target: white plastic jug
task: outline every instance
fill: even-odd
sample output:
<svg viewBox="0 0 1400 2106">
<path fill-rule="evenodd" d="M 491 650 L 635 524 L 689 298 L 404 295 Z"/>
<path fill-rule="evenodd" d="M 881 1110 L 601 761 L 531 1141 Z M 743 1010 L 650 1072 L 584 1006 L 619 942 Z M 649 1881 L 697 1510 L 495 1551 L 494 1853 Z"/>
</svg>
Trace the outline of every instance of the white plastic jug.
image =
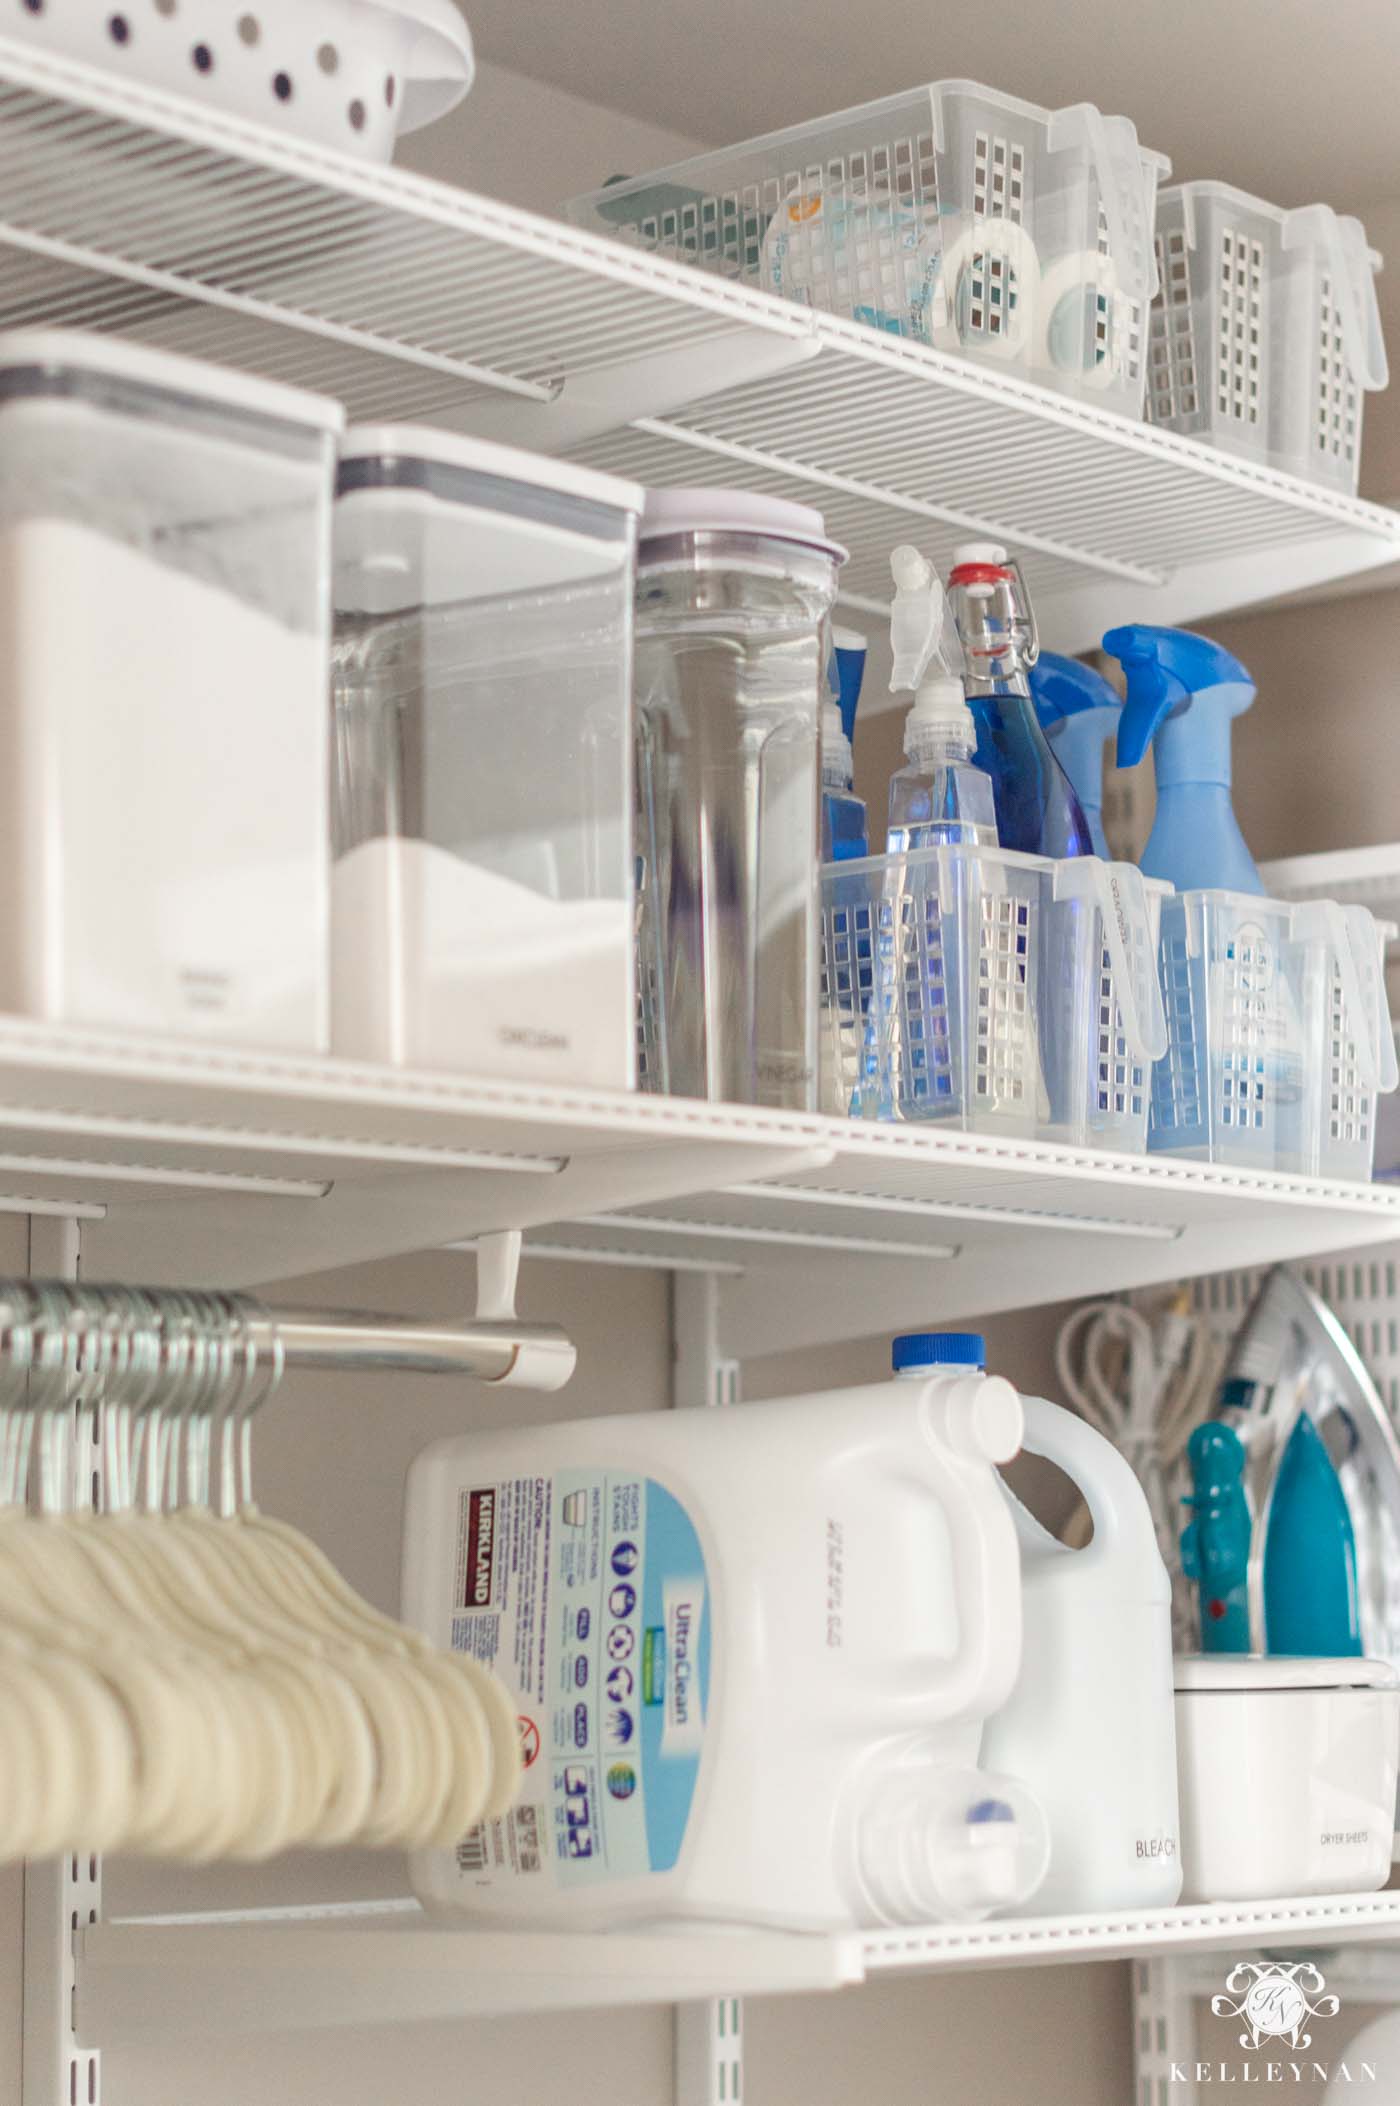
<svg viewBox="0 0 1400 2106">
<path fill-rule="evenodd" d="M 818 1929 L 980 1915 L 1022 1903 L 1043 1873 L 1049 1838 L 1031 1796 L 977 1771 L 983 1721 L 1010 1695 L 1020 1664 L 1020 1579 L 1015 1526 L 996 1469 L 1020 1444 L 1021 1400 L 1005 1380 L 928 1365 L 902 1381 L 723 1410 L 645 1413 L 446 1439 L 415 1462 L 408 1484 L 404 1603 L 411 1623 L 492 1666 L 515 1691 L 527 1768 L 515 1811 L 413 1866 L 419 1896 L 496 1922 L 590 1928 L 675 1919 Z"/>
<path fill-rule="evenodd" d="M 1027 1783 L 1049 1818 L 1051 1838 L 1050 1870 L 1036 1897 L 1037 1914 L 1172 1905 L 1181 1890 L 1170 1587 L 1144 1492 L 1131 1467 L 1112 1444 L 1075 1415 L 1040 1398 L 1025 1398 L 1023 1448 L 1058 1465 L 1082 1492 L 1094 1527 L 1091 1543 L 1075 1551 L 1060 1543 L 1004 1488 L 1020 1541 L 1023 1578 L 1023 1658 L 1014 1693 L 983 1736 L 983 1761 Z"/>
</svg>

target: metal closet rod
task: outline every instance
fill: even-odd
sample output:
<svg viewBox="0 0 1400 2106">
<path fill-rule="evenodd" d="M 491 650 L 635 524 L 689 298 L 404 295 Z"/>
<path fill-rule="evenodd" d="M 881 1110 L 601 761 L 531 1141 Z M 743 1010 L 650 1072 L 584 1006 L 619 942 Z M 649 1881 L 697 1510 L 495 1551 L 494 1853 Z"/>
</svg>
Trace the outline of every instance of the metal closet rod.
<svg viewBox="0 0 1400 2106">
<path fill-rule="evenodd" d="M 566 1383 L 576 1367 L 576 1348 L 560 1327 L 523 1322 L 512 1315 L 458 1322 L 375 1313 L 307 1308 L 273 1309 L 246 1295 L 67 1281 L 0 1280 L 0 1360 L 53 1363 L 53 1355 L 76 1367 L 85 1346 L 103 1333 L 154 1336 L 174 1350 L 182 1340 L 237 1341 L 254 1347 L 260 1364 L 292 1371 L 405 1373 L 469 1377 L 489 1383 L 554 1390 Z"/>
</svg>

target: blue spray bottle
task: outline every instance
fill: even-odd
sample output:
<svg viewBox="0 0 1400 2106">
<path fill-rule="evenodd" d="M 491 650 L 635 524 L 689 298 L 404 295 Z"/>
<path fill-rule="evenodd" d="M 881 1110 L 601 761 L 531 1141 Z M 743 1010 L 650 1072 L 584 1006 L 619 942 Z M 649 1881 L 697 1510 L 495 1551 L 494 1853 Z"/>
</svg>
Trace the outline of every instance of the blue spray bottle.
<svg viewBox="0 0 1400 2106">
<path fill-rule="evenodd" d="M 1197 1427 L 1187 1442 L 1193 1493 L 1184 1502 L 1191 1515 L 1180 1541 L 1183 1572 L 1198 1588 L 1202 1652 L 1247 1653 L 1252 1649 L 1248 1587 L 1252 1529 L 1251 1513 L 1243 1483 L 1246 1460 L 1245 1445 L 1233 1428 L 1214 1420 Z"/>
<path fill-rule="evenodd" d="M 1105 745 L 1117 737 L 1122 701 L 1102 675 L 1079 660 L 1042 651 L 1029 673 L 1030 686 L 1038 720 L 1082 807 L 1095 854 L 1107 861 L 1109 854 L 1103 827 L 1103 774 Z"/>
<path fill-rule="evenodd" d="M 827 685 L 821 724 L 822 803 L 821 807 L 822 859 L 827 862 L 864 858 L 870 853 L 866 807 L 854 790 L 852 738 L 866 662 L 866 639 L 857 632 L 833 626 L 830 632 Z"/>
<path fill-rule="evenodd" d="M 1140 864 L 1145 875 L 1170 881 L 1179 892 L 1207 889 L 1262 895 L 1264 888 L 1236 821 L 1231 800 L 1231 722 L 1250 707 L 1256 692 L 1247 670 L 1222 647 L 1192 632 L 1132 624 L 1108 632 L 1103 649 L 1123 664 L 1128 688 L 1118 736 L 1118 765 L 1135 767 L 1153 743 L 1157 786 L 1156 818 Z"/>
<path fill-rule="evenodd" d="M 999 544 L 975 543 L 957 549 L 947 594 L 964 653 L 964 690 L 977 730 L 976 763 L 992 779 L 999 844 L 1002 848 L 1061 859 L 1093 853 L 1090 830 L 1076 795 L 1040 728 L 1031 698 L 1029 675 L 1039 656 L 1038 633 L 1020 570 Z"/>
</svg>

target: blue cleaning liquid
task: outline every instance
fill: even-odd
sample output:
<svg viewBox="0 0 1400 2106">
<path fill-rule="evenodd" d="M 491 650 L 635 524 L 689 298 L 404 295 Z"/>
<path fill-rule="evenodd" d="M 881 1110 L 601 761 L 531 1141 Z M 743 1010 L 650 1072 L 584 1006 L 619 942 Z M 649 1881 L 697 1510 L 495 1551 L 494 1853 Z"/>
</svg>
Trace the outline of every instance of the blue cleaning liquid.
<svg viewBox="0 0 1400 2106">
<path fill-rule="evenodd" d="M 824 789 L 822 799 L 822 857 L 826 863 L 866 858 L 870 854 L 866 808 L 863 801 L 848 790 Z"/>
<path fill-rule="evenodd" d="M 1038 725 L 1030 698 L 1011 691 L 986 695 L 969 695 L 968 701 L 977 729 L 976 763 L 992 780 L 999 843 L 1001 848 L 1056 858 L 1093 854 L 1091 830 L 1072 788 Z"/>
</svg>

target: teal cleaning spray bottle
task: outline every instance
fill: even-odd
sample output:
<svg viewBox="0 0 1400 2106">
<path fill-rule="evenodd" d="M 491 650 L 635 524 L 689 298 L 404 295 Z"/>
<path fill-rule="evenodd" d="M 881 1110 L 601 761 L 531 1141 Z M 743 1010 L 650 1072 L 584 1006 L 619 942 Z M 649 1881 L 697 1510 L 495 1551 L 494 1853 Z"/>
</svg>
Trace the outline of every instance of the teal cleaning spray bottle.
<svg viewBox="0 0 1400 2106">
<path fill-rule="evenodd" d="M 1246 669 L 1219 645 L 1188 631 L 1129 624 L 1111 631 L 1103 638 L 1103 649 L 1123 665 L 1127 687 L 1118 736 L 1118 765 L 1124 769 L 1139 765 L 1150 743 L 1154 746 L 1158 809 L 1141 864 L 1145 876 L 1170 881 L 1181 892 L 1207 889 L 1258 895 L 1265 890 L 1237 823 L 1231 800 L 1231 725 L 1254 701 L 1255 688 Z"/>
<path fill-rule="evenodd" d="M 1110 859 L 1103 826 L 1103 777 L 1105 744 L 1117 738 L 1122 701 L 1105 677 L 1080 660 L 1042 651 L 1028 674 L 1038 721 L 1080 804 L 1088 826 L 1094 854 L 1106 860 Z"/>
</svg>

